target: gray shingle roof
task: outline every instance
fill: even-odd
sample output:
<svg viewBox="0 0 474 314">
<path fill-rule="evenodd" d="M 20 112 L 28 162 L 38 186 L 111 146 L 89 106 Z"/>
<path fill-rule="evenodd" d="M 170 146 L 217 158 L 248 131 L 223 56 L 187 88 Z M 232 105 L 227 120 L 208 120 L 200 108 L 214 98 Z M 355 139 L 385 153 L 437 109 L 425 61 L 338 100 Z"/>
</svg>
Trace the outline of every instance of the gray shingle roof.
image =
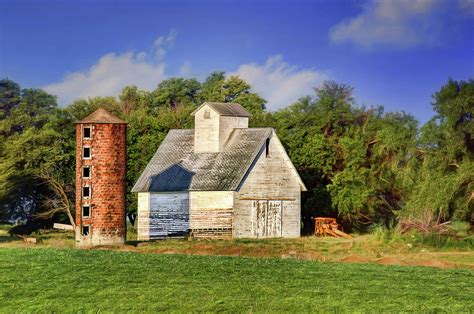
<svg viewBox="0 0 474 314">
<path fill-rule="evenodd" d="M 133 188 L 131 192 L 154 192 L 198 190 L 217 191 L 229 191 L 236 190 L 254 161 L 265 146 L 266 139 L 272 136 L 273 128 L 248 128 L 233 130 L 222 152 L 216 153 L 194 153 L 194 129 L 176 129 L 170 131 L 141 175 Z"/>
<path fill-rule="evenodd" d="M 223 116 L 247 117 L 250 117 L 250 115 L 246 109 L 239 104 L 237 103 L 229 103 L 209 102 L 205 102 L 195 110 L 192 114 L 193 115 L 203 107 L 203 106 L 208 105 L 219 114 Z"/>
</svg>

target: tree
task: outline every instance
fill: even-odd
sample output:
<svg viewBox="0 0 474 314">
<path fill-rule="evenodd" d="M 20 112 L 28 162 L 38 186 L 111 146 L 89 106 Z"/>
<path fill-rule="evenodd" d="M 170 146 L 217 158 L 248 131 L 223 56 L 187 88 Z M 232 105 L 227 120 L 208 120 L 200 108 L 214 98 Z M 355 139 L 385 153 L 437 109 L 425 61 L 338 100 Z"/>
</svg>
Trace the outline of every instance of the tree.
<svg viewBox="0 0 474 314">
<path fill-rule="evenodd" d="M 2 79 L 0 82 L 0 120 L 2 120 L 9 116 L 12 109 L 17 106 L 20 100 L 20 92 L 21 94 L 20 86 L 16 83 L 10 80 L 6 79 Z"/>
<path fill-rule="evenodd" d="M 433 95 L 433 107 L 437 114 L 433 119 L 429 121 L 421 128 L 418 145 L 419 153 L 416 159 L 407 168 L 412 176 L 416 176 L 417 180 L 411 186 L 412 190 L 406 202 L 404 216 L 409 217 L 420 217 L 427 211 L 446 220 L 462 220 L 474 222 L 474 205 L 473 201 L 474 181 L 474 154 L 472 147 L 474 124 L 472 119 L 474 107 L 474 80 L 458 82 L 450 80 L 440 90 Z"/>
<path fill-rule="evenodd" d="M 152 107 L 157 108 L 163 107 L 168 108 L 175 108 L 179 105 L 190 106 L 195 105 L 195 98 L 201 87 L 201 84 L 197 80 L 193 79 L 173 78 L 160 82 L 156 88 L 151 94 Z"/>
<path fill-rule="evenodd" d="M 119 95 L 119 99 L 118 108 L 123 115 L 129 115 L 132 111 L 137 110 L 143 109 L 149 107 L 151 103 L 151 96 L 148 92 L 140 90 L 135 86 L 128 86 L 123 88 L 121 94 Z"/>
</svg>

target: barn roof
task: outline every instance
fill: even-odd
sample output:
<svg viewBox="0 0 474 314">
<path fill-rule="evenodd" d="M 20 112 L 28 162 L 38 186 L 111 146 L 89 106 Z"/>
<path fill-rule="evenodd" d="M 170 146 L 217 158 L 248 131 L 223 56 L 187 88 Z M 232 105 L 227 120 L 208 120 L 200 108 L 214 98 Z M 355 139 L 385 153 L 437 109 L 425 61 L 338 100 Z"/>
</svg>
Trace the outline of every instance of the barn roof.
<svg viewBox="0 0 474 314">
<path fill-rule="evenodd" d="M 207 105 L 217 112 L 219 115 L 223 116 L 246 117 L 250 117 L 250 115 L 246 109 L 239 104 L 237 103 L 229 103 L 209 102 L 205 102 L 195 110 L 191 115 L 195 116 L 196 111 L 197 112 L 203 107 Z"/>
<path fill-rule="evenodd" d="M 232 191 L 237 189 L 259 154 L 265 147 L 265 141 L 273 135 L 273 128 L 247 128 L 233 130 L 223 150 L 217 153 L 194 153 L 194 129 L 175 129 L 170 131 L 143 172 L 131 192 L 154 192 L 198 190 L 215 191 Z"/>
<path fill-rule="evenodd" d="M 128 123 L 118 118 L 117 117 L 106 110 L 102 108 L 100 108 L 95 111 L 83 119 L 75 123 L 80 124 L 84 124 L 88 123 L 97 124 L 101 123 L 108 124 L 126 124 Z"/>
</svg>

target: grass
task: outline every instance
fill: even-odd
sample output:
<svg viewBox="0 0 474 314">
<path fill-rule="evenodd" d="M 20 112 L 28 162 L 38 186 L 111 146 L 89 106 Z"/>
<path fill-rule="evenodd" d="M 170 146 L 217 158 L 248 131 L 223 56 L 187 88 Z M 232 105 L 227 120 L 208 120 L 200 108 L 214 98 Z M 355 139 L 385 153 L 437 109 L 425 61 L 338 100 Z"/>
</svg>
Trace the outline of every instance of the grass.
<svg viewBox="0 0 474 314">
<path fill-rule="evenodd" d="M 369 262 L 384 264 L 389 257 L 391 264 L 412 265 L 420 265 L 444 268 L 453 268 L 462 267 L 474 269 L 474 245 L 442 246 L 434 246 L 428 241 L 424 244 L 414 235 L 401 238 L 395 234 L 384 232 L 355 236 L 351 239 L 343 239 L 308 237 L 304 237 L 296 239 L 258 239 L 210 240 L 170 239 L 151 242 L 140 242 L 133 239 L 133 235 L 130 231 L 127 236 L 128 240 L 124 247 L 110 248 L 116 250 L 122 250 L 146 253 L 171 254 L 216 255 L 251 257 L 266 257 L 285 258 L 308 259 L 333 262 L 342 260 L 355 261 L 363 259 Z M 31 235 L 38 239 L 38 244 L 33 246 L 25 243 L 19 238 L 9 236 L 6 230 L 0 230 L 0 248 L 25 248 L 30 247 L 53 248 L 74 248 L 74 234 L 70 232 L 49 230 L 44 230 Z"/>
<path fill-rule="evenodd" d="M 5 248 L 0 250 L 0 312 L 114 312 L 197 311 L 264 312 L 287 311 L 295 312 L 350 311 L 433 311 L 474 312 L 474 295 L 472 287 L 474 280 L 474 271 L 463 269 L 441 270 L 423 267 L 384 266 L 370 264 L 348 264 L 266 258 L 262 259 L 237 257 L 147 254 L 98 250 L 52 249 L 44 248 L 27 249 Z"/>
</svg>

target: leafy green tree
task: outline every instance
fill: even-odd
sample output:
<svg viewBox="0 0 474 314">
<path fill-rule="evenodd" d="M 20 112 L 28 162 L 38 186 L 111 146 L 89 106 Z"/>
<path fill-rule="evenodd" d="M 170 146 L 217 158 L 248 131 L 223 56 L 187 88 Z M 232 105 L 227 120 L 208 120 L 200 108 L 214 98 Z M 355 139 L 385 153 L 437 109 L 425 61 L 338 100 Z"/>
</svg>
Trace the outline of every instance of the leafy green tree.
<svg viewBox="0 0 474 314">
<path fill-rule="evenodd" d="M 446 220 L 462 220 L 474 222 L 474 153 L 472 149 L 474 124 L 473 118 L 474 104 L 474 80 L 460 82 L 449 80 L 433 97 L 433 108 L 438 114 L 422 127 L 418 145 L 419 153 L 415 161 L 406 168 L 418 179 L 411 184 L 412 192 L 407 198 L 404 215 L 410 217 L 422 216 L 425 212 L 429 212 Z"/>
<path fill-rule="evenodd" d="M 16 106 L 17 106 L 20 100 L 20 96 L 21 92 L 20 87 L 17 83 L 7 79 L 2 79 L 0 82 L 0 119 L 3 119 L 10 115 L 10 111 Z"/>
<path fill-rule="evenodd" d="M 136 86 L 128 86 L 123 88 L 121 93 L 118 98 L 119 98 L 118 107 L 121 113 L 125 115 L 129 114 L 135 110 L 146 109 L 150 107 L 152 102 L 152 97 L 150 93 L 146 91 L 139 90 Z"/>
<path fill-rule="evenodd" d="M 72 142 L 65 127 L 69 123 L 64 123 L 64 116 L 61 110 L 57 108 L 55 98 L 41 90 L 23 89 L 20 95 L 20 99 L 15 107 L 11 108 L 10 115 L 0 122 L 4 136 L 2 146 L 0 162 L 0 204 L 1 216 L 6 219 L 30 219 L 37 213 L 46 210 L 44 200 L 53 196 L 53 192 L 50 186 L 41 179 L 40 175 L 53 172 L 63 178 L 72 175 L 73 155 L 71 151 Z"/>
<path fill-rule="evenodd" d="M 171 108 L 175 108 L 179 105 L 191 106 L 195 104 L 195 98 L 201 87 L 201 84 L 195 79 L 171 78 L 160 82 L 157 87 L 151 94 L 152 102 L 152 106 L 155 108 L 164 107 Z"/>
<path fill-rule="evenodd" d="M 262 116 L 264 113 L 266 100 L 259 96 L 258 94 L 251 91 L 251 87 L 248 83 L 236 76 L 232 76 L 226 79 L 224 72 L 213 72 L 204 82 L 198 98 L 199 103 L 202 103 L 206 101 L 229 103 L 239 103 L 252 114 L 252 119 L 250 122 L 254 125 L 259 125 L 264 118 Z"/>
</svg>

